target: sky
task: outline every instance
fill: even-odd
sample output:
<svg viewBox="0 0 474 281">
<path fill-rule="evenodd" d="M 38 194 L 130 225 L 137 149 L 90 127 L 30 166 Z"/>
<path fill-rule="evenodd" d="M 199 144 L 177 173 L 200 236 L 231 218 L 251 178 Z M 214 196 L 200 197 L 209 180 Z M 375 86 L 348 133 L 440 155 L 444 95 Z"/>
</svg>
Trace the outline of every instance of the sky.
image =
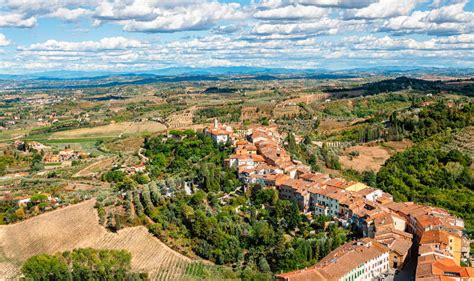
<svg viewBox="0 0 474 281">
<path fill-rule="evenodd" d="M 209 0 L 0 0 L 0 74 L 16 74 L 63 70 L 86 71 L 140 71 L 174 67 L 240 66 L 305 69 L 341 69 L 382 66 L 410 66 L 474 68 L 474 0 L 229 0 L 214 1 Z"/>
</svg>

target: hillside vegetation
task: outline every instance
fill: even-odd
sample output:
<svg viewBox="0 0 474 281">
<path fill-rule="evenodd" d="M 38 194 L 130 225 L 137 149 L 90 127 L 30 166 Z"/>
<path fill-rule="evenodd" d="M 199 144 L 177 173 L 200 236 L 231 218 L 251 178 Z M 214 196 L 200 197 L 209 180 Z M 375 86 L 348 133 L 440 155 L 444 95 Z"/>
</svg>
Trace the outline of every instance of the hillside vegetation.
<svg viewBox="0 0 474 281">
<path fill-rule="evenodd" d="M 164 280 L 177 280 L 186 273 L 186 269 L 193 263 L 190 259 L 173 251 L 149 233 L 145 227 L 136 227 L 120 230 L 117 234 L 108 232 L 105 228 L 99 225 L 97 214 L 94 208 L 95 200 L 90 200 L 85 202 L 41 215 L 13 225 L 0 226 L 0 266 L 0 276 L 7 278 L 17 277 L 22 263 L 32 256 L 42 254 L 53 254 L 78 248 L 115 249 L 126 250 L 132 254 L 131 265 L 132 270 L 149 274 L 150 279 L 160 278 Z"/>
<path fill-rule="evenodd" d="M 26 261 L 22 267 L 22 272 L 27 280 L 96 280 L 147 280 L 147 274 L 131 272 L 131 255 L 127 251 L 121 250 L 96 250 L 89 247 L 84 249 L 75 249 L 71 252 L 67 251 L 53 255 L 44 254 L 31 257 Z"/>
</svg>

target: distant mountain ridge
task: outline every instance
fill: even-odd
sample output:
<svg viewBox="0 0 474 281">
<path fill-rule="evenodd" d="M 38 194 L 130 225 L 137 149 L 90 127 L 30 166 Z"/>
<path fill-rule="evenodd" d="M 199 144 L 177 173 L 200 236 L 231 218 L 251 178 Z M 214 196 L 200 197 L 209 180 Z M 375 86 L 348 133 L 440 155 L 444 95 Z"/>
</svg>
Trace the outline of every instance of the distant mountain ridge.
<svg viewBox="0 0 474 281">
<path fill-rule="evenodd" d="M 455 74 L 474 75 L 474 68 L 442 68 L 426 67 L 404 66 L 389 66 L 367 67 L 338 70 L 318 69 L 303 69 L 281 68 L 251 67 L 247 66 L 231 66 L 227 67 L 174 67 L 152 70 L 124 72 L 102 71 L 74 71 L 64 70 L 50 71 L 26 74 L 0 74 L 0 79 L 5 80 L 46 80 L 91 79 L 91 78 L 102 79 L 110 77 L 125 76 L 129 77 L 138 76 L 142 77 L 165 76 L 177 76 L 224 75 L 268 75 L 313 76 L 317 79 L 319 75 L 326 74 L 327 78 L 321 77 L 320 79 L 325 79 L 340 78 L 340 76 L 350 76 L 370 73 L 377 74 L 412 73 L 443 74 Z"/>
</svg>

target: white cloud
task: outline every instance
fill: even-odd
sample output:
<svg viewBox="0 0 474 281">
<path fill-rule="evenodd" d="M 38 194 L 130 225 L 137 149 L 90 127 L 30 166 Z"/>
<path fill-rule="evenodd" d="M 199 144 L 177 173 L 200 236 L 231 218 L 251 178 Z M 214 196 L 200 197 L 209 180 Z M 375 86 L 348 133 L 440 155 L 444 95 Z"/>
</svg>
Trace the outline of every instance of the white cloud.
<svg viewBox="0 0 474 281">
<path fill-rule="evenodd" d="M 2 15 L 0 17 L 0 22 L 5 21 L 9 23 L 7 26 L 14 27 L 26 27 L 30 28 L 35 26 L 38 19 L 42 17 L 56 17 L 68 21 L 76 20 L 83 16 L 89 15 L 93 12 L 86 8 L 95 6 L 99 1 L 89 0 L 54 0 L 56 1 L 48 0 L 36 0 L 32 1 L 24 0 L 0 0 L 0 11 L 2 11 Z M 6 17 L 8 21 L 4 19 Z"/>
<path fill-rule="evenodd" d="M 120 37 L 111 37 L 109 38 L 104 38 L 98 41 L 67 42 L 63 41 L 49 40 L 43 43 L 38 43 L 30 45 L 29 47 L 21 48 L 19 49 L 26 51 L 46 51 L 75 52 L 79 51 L 84 52 L 107 50 L 117 50 L 133 48 L 141 48 L 147 45 L 137 40 Z"/>
<path fill-rule="evenodd" d="M 290 6 L 281 7 L 270 9 L 258 11 L 253 15 L 255 18 L 265 20 L 290 20 L 309 19 L 313 19 L 320 18 L 328 14 L 328 10 L 326 9 L 313 6 L 293 5 L 288 5 Z"/>
<path fill-rule="evenodd" d="M 241 8 L 240 4 L 236 3 L 225 3 L 202 1 L 150 1 L 136 0 L 126 4 L 119 1 L 113 3 L 107 2 L 103 2 L 96 10 L 95 18 L 104 21 L 112 21 L 122 25 L 125 31 L 140 32 L 173 32 L 189 30 L 202 30 L 209 29 L 215 25 L 218 21 L 231 20 L 243 20 L 248 16 Z"/>
<path fill-rule="evenodd" d="M 0 33 L 0 47 L 2 47 L 10 45 L 11 42 L 7 39 L 5 35 Z"/>
<path fill-rule="evenodd" d="M 435 35 L 441 35 L 464 34 L 474 32 L 474 13 L 465 11 L 464 9 L 468 1 L 463 1 L 463 2 L 438 8 L 428 11 L 416 11 L 408 16 L 402 16 L 393 18 L 386 21 L 380 29 L 382 31 L 391 31 L 399 34 L 418 33 L 425 33 Z"/>
<path fill-rule="evenodd" d="M 330 7 L 345 8 L 343 9 L 350 8 L 361 8 L 366 7 L 371 4 L 378 1 L 379 0 L 294 0 L 294 3 L 295 2 L 306 5 L 314 5 L 322 7 Z"/>
<path fill-rule="evenodd" d="M 415 7 L 418 3 L 426 1 L 424 0 L 381 0 L 372 4 L 367 7 L 360 9 L 351 9 L 345 13 L 345 18 L 352 19 L 373 19 L 388 18 L 405 15 L 409 14 Z"/>
<path fill-rule="evenodd" d="M 447 22 L 456 22 L 461 23 L 465 22 L 474 21 L 474 13 L 470 12 L 465 12 L 464 9 L 468 2 L 469 1 L 463 1 L 456 4 L 446 6 L 436 9 L 430 11 L 426 16 L 426 20 L 430 22 L 439 24 Z"/>
<path fill-rule="evenodd" d="M 24 15 L 20 14 L 14 14 L 0 13 L 0 27 L 12 27 L 27 28 L 31 28 L 35 26 L 37 22 L 37 21 L 36 17 L 25 17 Z"/>
<path fill-rule="evenodd" d="M 78 18 L 92 14 L 92 11 L 86 9 L 80 8 L 75 9 L 59 8 L 54 12 L 49 14 L 49 16 L 63 19 L 67 21 L 73 21 L 78 19 Z"/>
<path fill-rule="evenodd" d="M 309 22 L 287 23 L 280 24 L 260 23 L 254 26 L 252 30 L 252 34 L 259 35 L 263 35 L 280 34 L 284 35 L 301 34 L 311 35 L 318 34 L 333 34 L 337 32 L 338 25 L 338 21 L 326 17 L 319 20 Z"/>
<path fill-rule="evenodd" d="M 229 34 L 234 33 L 241 30 L 242 26 L 241 25 L 233 24 L 228 24 L 230 25 L 225 25 L 219 26 L 213 29 L 213 32 L 219 34 Z"/>
</svg>

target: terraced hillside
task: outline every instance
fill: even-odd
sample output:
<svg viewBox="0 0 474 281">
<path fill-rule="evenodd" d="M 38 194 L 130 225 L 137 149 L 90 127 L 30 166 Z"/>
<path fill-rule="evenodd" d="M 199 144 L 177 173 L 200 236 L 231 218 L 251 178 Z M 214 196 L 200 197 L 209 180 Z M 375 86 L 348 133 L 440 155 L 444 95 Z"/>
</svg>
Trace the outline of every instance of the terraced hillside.
<svg viewBox="0 0 474 281">
<path fill-rule="evenodd" d="M 43 253 L 54 253 L 81 247 L 90 247 L 100 249 L 124 249 L 132 253 L 132 268 L 136 271 L 144 271 L 149 273 L 149 277 L 153 280 L 175 280 L 185 278 L 186 270 L 194 261 L 174 251 L 150 234 L 144 226 L 123 229 L 116 234 L 108 232 L 98 224 L 97 214 L 94 208 L 95 200 L 90 200 L 85 202 L 41 215 L 14 225 L 0 226 L 0 279 L 16 279 L 19 274 L 19 270 L 23 262 L 31 256 Z"/>
<path fill-rule="evenodd" d="M 452 139 L 449 143 L 445 145 L 446 149 L 456 149 L 462 151 L 462 152 L 467 154 L 473 158 L 474 158 L 474 142 L 472 141 L 474 138 L 474 126 L 470 126 L 465 128 L 454 134 Z"/>
</svg>

